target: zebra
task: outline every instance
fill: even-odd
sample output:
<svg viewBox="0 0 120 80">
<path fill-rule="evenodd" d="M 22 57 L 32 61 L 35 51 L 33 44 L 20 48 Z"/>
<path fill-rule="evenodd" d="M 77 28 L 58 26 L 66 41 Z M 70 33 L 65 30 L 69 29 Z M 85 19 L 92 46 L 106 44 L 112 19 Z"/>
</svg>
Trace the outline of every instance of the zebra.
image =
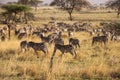
<svg viewBox="0 0 120 80">
<path fill-rule="evenodd" d="M 58 32 L 60 33 L 53 33 L 48 35 L 49 38 L 54 40 L 54 39 L 58 38 L 62 38 L 62 32 Z"/>
<path fill-rule="evenodd" d="M 36 43 L 31 41 L 27 43 L 29 44 L 27 45 L 29 50 L 30 47 L 33 48 L 37 56 L 37 58 L 39 58 L 37 50 L 38 51 L 42 51 L 45 55 L 45 57 L 48 52 L 48 49 L 46 44 L 44 43 L 46 42 Z"/>
<path fill-rule="evenodd" d="M 25 39 L 25 41 L 20 42 L 21 51 L 24 52 L 28 50 L 28 43 Z"/>
<path fill-rule="evenodd" d="M 37 32 L 33 32 L 32 35 L 34 35 L 38 36 L 42 33 L 38 31 Z"/>
<path fill-rule="evenodd" d="M 63 54 L 68 52 L 73 56 L 74 56 L 75 59 L 76 57 L 76 52 L 73 46 L 71 45 L 67 45 L 55 44 L 53 53 L 50 60 L 50 73 L 52 71 L 53 61 L 53 59 L 57 50 L 60 50 L 61 54 L 62 52 L 61 56 L 61 58 Z"/>
<path fill-rule="evenodd" d="M 70 38 L 69 40 L 69 44 L 70 44 L 76 47 L 77 49 L 77 45 L 80 49 L 80 44 L 78 43 L 80 43 L 79 39 Z"/>
<path fill-rule="evenodd" d="M 61 38 L 57 38 L 54 40 L 54 44 L 59 44 L 64 45 L 64 40 Z"/>
<path fill-rule="evenodd" d="M 120 41 L 120 36 L 118 35 L 112 35 L 111 40 L 112 41 Z"/>
<path fill-rule="evenodd" d="M 108 40 L 107 36 L 95 36 L 97 37 L 93 37 L 92 40 L 92 45 L 93 45 L 97 42 L 103 43 L 101 42 L 103 42 L 105 46 L 106 44 L 108 41 Z"/>
<path fill-rule="evenodd" d="M 54 40 L 49 37 L 44 37 L 43 34 L 40 34 L 40 36 L 41 40 L 50 44 L 53 42 L 53 41 Z"/>
<path fill-rule="evenodd" d="M 69 37 L 73 36 L 73 32 L 72 31 L 68 31 L 68 35 Z"/>
<path fill-rule="evenodd" d="M 19 40 L 23 38 L 23 37 L 27 37 L 27 33 L 20 33 L 18 36 L 18 38 Z"/>
<path fill-rule="evenodd" d="M 2 34 L 1 39 L 2 42 L 6 40 L 6 36 L 4 34 L 3 36 Z"/>
<path fill-rule="evenodd" d="M 53 53 L 52 58 L 58 49 L 59 51 L 60 49 L 61 54 L 62 52 L 61 56 L 65 53 L 69 52 L 72 56 L 74 56 L 75 59 L 76 57 L 76 52 L 73 46 L 71 45 L 67 45 L 55 44 Z"/>
</svg>

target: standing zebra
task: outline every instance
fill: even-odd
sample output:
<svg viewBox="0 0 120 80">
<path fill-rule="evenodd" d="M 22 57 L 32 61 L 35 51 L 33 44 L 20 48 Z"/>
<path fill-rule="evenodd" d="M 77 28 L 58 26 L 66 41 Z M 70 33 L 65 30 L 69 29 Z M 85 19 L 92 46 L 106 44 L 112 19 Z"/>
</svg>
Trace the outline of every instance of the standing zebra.
<svg viewBox="0 0 120 80">
<path fill-rule="evenodd" d="M 57 50 L 60 50 L 61 54 L 61 58 L 63 54 L 68 52 L 73 56 L 74 56 L 75 59 L 76 57 L 76 52 L 73 46 L 71 45 L 67 45 L 55 44 L 53 53 L 51 57 L 50 64 L 50 73 L 53 65 L 53 59 Z"/>
<path fill-rule="evenodd" d="M 23 52 L 27 51 L 28 47 L 27 44 L 29 43 L 27 41 L 24 41 L 20 42 L 20 47 L 22 52 Z"/>
<path fill-rule="evenodd" d="M 80 49 L 80 43 L 79 45 L 80 41 L 78 39 L 70 38 L 69 40 L 69 44 L 70 44 L 76 47 L 77 49 L 77 45 Z"/>
<path fill-rule="evenodd" d="M 42 51 L 45 55 L 45 57 L 48 52 L 48 49 L 45 43 L 43 42 L 39 43 L 31 42 L 33 41 L 29 42 L 28 43 L 28 48 L 31 48 L 29 47 L 33 48 L 37 56 L 37 58 L 39 58 L 37 50 L 38 51 Z"/>
<path fill-rule="evenodd" d="M 54 44 L 59 44 L 64 45 L 64 40 L 61 38 L 57 38 L 55 39 L 54 40 Z"/>
<path fill-rule="evenodd" d="M 53 42 L 53 41 L 54 40 L 49 37 L 44 37 L 43 34 L 40 34 L 40 36 L 41 40 L 50 44 Z"/>
<path fill-rule="evenodd" d="M 107 44 L 108 40 L 107 36 L 95 36 L 97 37 L 93 37 L 92 40 L 92 46 L 96 43 L 98 42 L 101 43 L 103 42 L 106 47 L 106 42 Z"/>
</svg>

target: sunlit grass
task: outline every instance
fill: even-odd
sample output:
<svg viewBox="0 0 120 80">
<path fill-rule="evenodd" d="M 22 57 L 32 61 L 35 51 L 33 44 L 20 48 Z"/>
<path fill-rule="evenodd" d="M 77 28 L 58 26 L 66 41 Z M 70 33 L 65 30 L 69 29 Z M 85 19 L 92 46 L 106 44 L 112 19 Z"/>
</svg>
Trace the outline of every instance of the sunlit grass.
<svg viewBox="0 0 120 80">
<path fill-rule="evenodd" d="M 12 35 L 11 40 L 7 40 L 4 42 L 0 42 L 0 80 L 115 80 L 120 79 L 120 51 L 120 42 L 113 42 L 109 41 L 107 45 L 107 50 L 105 50 L 103 44 L 102 46 L 98 44 L 93 46 L 91 46 L 91 38 L 92 38 L 88 33 L 82 32 L 75 32 L 73 36 L 74 38 L 78 38 L 80 41 L 81 47 L 76 49 L 77 54 L 77 58 L 73 60 L 73 56 L 69 54 L 65 54 L 61 59 L 60 56 L 60 51 L 57 51 L 54 58 L 53 70 L 52 73 L 49 73 L 50 59 L 53 52 L 54 45 L 48 45 L 48 51 L 49 51 L 48 55 L 44 58 L 43 59 L 44 53 L 40 51 L 39 50 L 39 54 L 40 58 L 37 58 L 37 57 L 32 49 L 24 53 L 20 51 L 20 43 L 22 40 L 17 40 L 17 38 L 12 31 Z M 37 19 L 35 22 L 31 21 L 30 20 L 29 24 L 33 24 L 36 27 L 42 27 L 42 24 L 45 24 L 49 22 L 51 16 L 55 17 L 55 18 L 57 22 L 62 21 L 72 24 L 73 22 L 80 21 L 92 21 L 93 25 L 93 27 L 98 27 L 95 25 L 98 25 L 99 21 L 108 21 L 110 20 L 115 21 L 119 21 L 120 19 L 117 19 L 115 13 L 104 13 L 100 14 L 96 13 L 81 13 L 77 12 L 73 13 L 74 21 L 68 21 L 68 13 L 67 15 L 65 11 L 52 10 L 48 10 L 40 9 L 36 12 L 34 12 Z M 24 40 L 37 42 L 41 42 L 40 38 L 36 37 L 34 39 L 32 38 L 28 38 L 22 39 Z M 66 31 L 63 35 L 63 38 L 66 44 L 68 44 L 68 39 Z M 27 24 L 19 24 L 19 27 L 24 26 Z M 0 27 L 7 26 L 5 25 L 0 25 Z"/>
</svg>

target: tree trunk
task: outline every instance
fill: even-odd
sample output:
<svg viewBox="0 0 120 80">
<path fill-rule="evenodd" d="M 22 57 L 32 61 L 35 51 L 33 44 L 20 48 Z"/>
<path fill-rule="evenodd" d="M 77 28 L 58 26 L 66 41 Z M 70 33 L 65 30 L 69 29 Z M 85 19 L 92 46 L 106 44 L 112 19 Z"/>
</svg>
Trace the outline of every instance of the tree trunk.
<svg viewBox="0 0 120 80">
<path fill-rule="evenodd" d="M 69 13 L 69 20 L 73 21 L 71 20 L 73 20 L 72 16 L 72 13 L 70 11 Z"/>
<path fill-rule="evenodd" d="M 117 18 L 119 18 L 120 12 L 117 13 Z"/>
<path fill-rule="evenodd" d="M 73 20 L 72 15 L 72 11 L 73 13 L 74 5 L 73 8 L 69 9 L 67 9 L 69 16 L 69 20 L 73 21 L 71 20 Z"/>
<path fill-rule="evenodd" d="M 11 25 L 9 23 L 8 26 L 8 35 L 9 41 L 11 37 L 11 34 L 10 31 L 11 33 L 10 29 Z"/>
</svg>

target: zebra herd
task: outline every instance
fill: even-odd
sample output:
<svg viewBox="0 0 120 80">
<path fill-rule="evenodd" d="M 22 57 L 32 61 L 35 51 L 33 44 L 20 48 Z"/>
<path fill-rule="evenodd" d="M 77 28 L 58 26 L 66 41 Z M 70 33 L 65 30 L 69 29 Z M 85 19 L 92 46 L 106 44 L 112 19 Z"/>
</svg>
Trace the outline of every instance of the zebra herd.
<svg viewBox="0 0 120 80">
<path fill-rule="evenodd" d="M 59 51 L 63 54 L 69 52 L 70 54 L 75 56 L 76 58 L 76 54 L 75 47 L 79 46 L 80 48 L 80 43 L 78 39 L 76 39 L 70 38 L 69 40 L 69 44 L 65 45 L 62 39 L 55 39 L 56 42 L 54 44 L 54 49 L 53 54 L 55 54 L 57 50 L 61 50 Z M 47 42 L 42 41 L 44 42 L 37 43 L 32 41 L 29 42 L 25 40 L 20 42 L 21 51 L 25 52 L 29 50 L 29 48 L 32 48 L 36 54 L 37 56 L 38 57 L 39 57 L 38 54 L 37 50 L 38 51 L 42 51 L 45 55 L 46 57 L 46 54 L 50 53 L 48 51 L 48 47 L 46 43 Z"/>
<path fill-rule="evenodd" d="M 90 34 L 91 38 L 92 36 L 92 41 L 91 45 L 94 45 L 96 43 L 104 43 L 105 47 L 107 43 L 109 38 L 111 37 L 110 41 L 120 41 L 120 29 L 118 28 L 110 27 L 106 28 L 108 26 L 117 26 L 113 23 L 110 23 L 100 22 L 99 26 L 103 26 L 102 27 L 94 28 L 92 28 L 93 24 L 90 22 L 76 22 L 72 24 L 70 24 L 62 22 L 56 22 L 58 23 L 52 22 L 47 23 L 49 24 L 42 24 L 45 26 L 41 27 L 35 27 L 32 25 L 28 25 L 24 27 L 19 27 L 21 28 L 15 27 L 17 26 L 11 28 L 11 29 L 14 33 L 15 36 L 17 36 L 18 40 L 24 39 L 25 37 L 34 36 L 34 35 L 40 38 L 42 42 L 38 43 L 33 42 L 23 41 L 20 44 L 20 48 L 21 46 L 22 51 L 26 51 L 29 50 L 30 47 L 33 48 L 37 56 L 39 54 L 36 52 L 40 50 L 43 51 L 45 55 L 48 53 L 48 48 L 46 44 L 46 43 L 50 44 L 54 43 L 55 48 L 54 48 L 53 52 L 56 52 L 57 49 L 61 51 L 61 53 L 69 52 L 71 54 L 75 54 L 76 56 L 75 48 L 80 48 L 80 43 L 79 39 L 73 38 L 72 38 L 75 32 L 84 32 Z M 6 37 L 6 33 L 5 33 L 8 29 L 4 27 L 5 28 L 0 29 L 1 41 L 5 41 Z M 69 33 L 68 34 L 67 36 L 69 39 L 69 44 L 66 45 L 62 37 L 65 32 Z M 48 34 L 47 36 L 44 34 Z"/>
<path fill-rule="evenodd" d="M 55 23 L 55 22 L 50 23 L 46 24 L 45 23 L 43 27 L 35 27 L 32 25 L 28 25 L 24 27 L 19 27 L 21 28 L 15 27 L 11 28 L 11 29 L 14 33 L 14 34 L 17 38 L 17 39 L 21 41 L 20 44 L 21 51 L 24 52 L 29 51 L 31 47 L 33 49 L 37 57 L 38 58 L 39 58 L 38 51 L 42 51 L 44 54 L 45 57 L 49 52 L 49 46 L 47 44 L 51 45 L 52 43 L 54 47 L 53 50 L 53 54 L 52 52 L 50 63 L 51 63 L 50 65 L 51 69 L 53 64 L 53 59 L 57 50 L 59 50 L 61 53 L 61 57 L 66 53 L 67 53 L 71 54 L 75 59 L 77 56 L 77 51 L 75 51 L 81 47 L 81 46 L 79 38 L 74 38 L 74 33 L 77 32 L 84 32 L 90 35 L 91 43 L 92 46 L 96 44 L 97 43 L 104 43 L 104 47 L 105 45 L 106 47 L 109 40 L 114 41 L 120 41 L 120 28 L 114 28 L 116 25 L 113 23 L 107 23 L 101 22 L 100 25 L 101 26 L 103 27 L 94 28 L 91 26 L 93 26 L 91 22 L 76 22 L 72 24 L 70 24 L 62 22 Z M 6 39 L 6 34 L 5 32 L 9 29 L 3 28 L 0 30 L 1 41 L 5 41 Z M 37 42 L 25 40 L 22 39 L 29 37 L 31 38 L 33 37 L 36 36 L 41 39 L 41 42 Z M 65 38 L 67 37 L 69 43 L 67 45 L 65 42 L 63 38 L 63 33 L 67 33 L 67 36 Z M 113 27 L 111 29 L 111 26 L 115 26 Z"/>
</svg>

